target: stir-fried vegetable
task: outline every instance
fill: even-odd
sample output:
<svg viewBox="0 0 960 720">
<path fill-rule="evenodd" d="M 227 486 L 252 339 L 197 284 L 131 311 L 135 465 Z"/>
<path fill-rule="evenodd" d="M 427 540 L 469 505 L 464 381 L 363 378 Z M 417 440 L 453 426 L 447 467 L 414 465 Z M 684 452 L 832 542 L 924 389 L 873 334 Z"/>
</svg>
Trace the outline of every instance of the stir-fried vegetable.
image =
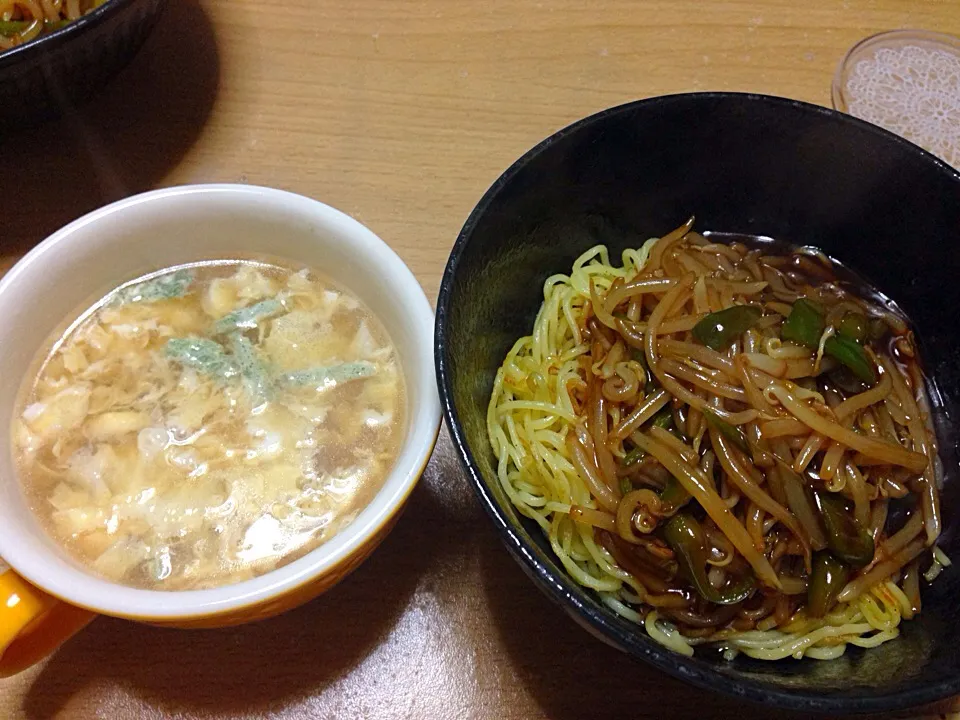
<svg viewBox="0 0 960 720">
<path fill-rule="evenodd" d="M 674 477 L 669 476 L 665 484 L 664 489 L 660 492 L 661 510 L 662 514 L 667 515 L 686 504 L 692 498 L 686 490 Z"/>
<path fill-rule="evenodd" d="M 811 548 L 815 550 L 822 550 L 827 547 L 828 542 L 817 510 L 813 500 L 802 478 L 787 464 L 777 459 L 777 476 L 781 482 L 788 506 L 804 529 L 808 536 Z"/>
<path fill-rule="evenodd" d="M 496 377 L 486 418 L 498 479 L 520 513 L 539 522 L 560 560 L 579 583 L 600 592 L 607 605 L 627 619 L 644 623 L 650 636 L 687 654 L 704 645 L 761 659 L 838 656 L 846 645 L 873 645 L 896 636 L 895 625 L 919 611 L 919 578 L 942 525 L 937 493 L 936 439 L 914 340 L 906 321 L 813 247 L 780 254 L 775 244 L 694 233 L 686 225 L 635 250 L 624 250 L 622 267 L 610 262 L 610 250 L 598 245 L 577 259 L 570 273 L 548 280 L 533 332 L 513 345 Z M 656 542 L 669 551 L 670 567 L 656 561 Z M 908 521 L 901 522 L 898 505 L 909 496 Z M 878 601 L 875 612 L 857 599 L 861 594 Z M 601 561 L 591 540 L 609 553 Z"/>
<path fill-rule="evenodd" d="M 718 351 L 727 349 L 736 338 L 755 325 L 763 313 L 761 308 L 749 305 L 738 305 L 709 314 L 697 323 L 693 329 L 693 336 L 704 345 Z"/>
<path fill-rule="evenodd" d="M 872 385 L 876 382 L 876 372 L 873 364 L 860 343 L 865 334 L 865 318 L 848 312 L 842 320 L 846 322 L 846 329 L 838 329 L 839 334 L 828 338 L 824 344 L 824 353 L 832 357 L 844 365 L 862 381 Z M 800 298 L 793 304 L 791 312 L 784 322 L 781 331 L 781 338 L 814 349 L 819 347 L 825 328 L 824 312 L 818 304 L 805 298 Z"/>
<path fill-rule="evenodd" d="M 890 330 L 882 318 L 871 318 L 868 323 L 868 338 L 872 341 L 877 341 L 882 339 Z"/>
<path fill-rule="evenodd" d="M 645 427 L 656 427 L 676 433 L 673 415 L 669 407 L 664 407 L 654 415 L 652 419 L 645 424 Z M 625 467 L 630 467 L 641 461 L 647 454 L 644 450 L 638 447 L 634 447 L 625 454 L 622 462 Z"/>
<path fill-rule="evenodd" d="M 745 528 L 732 513 L 717 491 L 712 478 L 708 478 L 701 470 L 686 463 L 674 451 L 660 443 L 648 435 L 639 434 L 634 438 L 636 442 L 659 461 L 666 469 L 702 507 L 729 539 L 734 546 L 754 569 L 756 575 L 764 584 L 780 590 L 780 582 L 768 559 L 757 549 Z"/>
<path fill-rule="evenodd" d="M 819 305 L 812 301 L 805 298 L 800 298 L 793 304 L 791 312 L 784 322 L 781 329 L 781 339 L 793 342 L 812 348 L 817 348 L 825 328 L 824 314 Z"/>
<path fill-rule="evenodd" d="M 698 593 L 707 600 L 716 604 L 727 605 L 741 602 L 750 596 L 756 587 L 752 576 L 746 574 L 732 584 L 720 589 L 715 588 L 708 578 L 706 568 L 709 553 L 702 528 L 693 515 L 685 512 L 678 512 L 663 525 L 663 538 L 673 551 L 681 569 Z"/>
<path fill-rule="evenodd" d="M 718 416 L 712 410 L 706 409 L 703 412 L 709 426 L 719 432 L 726 438 L 735 444 L 741 450 L 745 453 L 749 452 L 749 445 L 743 431 L 727 422 Z"/>
<path fill-rule="evenodd" d="M 840 362 L 854 373 L 863 382 L 873 385 L 876 381 L 876 372 L 873 364 L 860 344 L 855 340 L 843 335 L 835 335 L 827 340 L 824 345 L 824 352 Z"/>
<path fill-rule="evenodd" d="M 40 7 L 43 3 L 21 2 L 7 3 L 3 5 L 3 11 L 0 15 L 0 36 L 8 41 L 0 46 L 0 51 L 8 48 L 10 41 L 17 44 L 29 41 L 41 35 L 61 29 L 80 17 L 104 4 L 107 0 L 80 0 L 72 3 L 59 0 Z M 2 20 L 3 16 L 10 17 L 15 11 L 19 11 L 19 19 Z M 52 13 L 53 20 L 46 13 Z"/>
<path fill-rule="evenodd" d="M 875 549 L 873 539 L 868 530 L 861 525 L 847 508 L 842 498 L 835 493 L 815 492 L 814 494 L 826 533 L 828 547 L 835 556 L 856 568 L 865 567 L 873 558 Z"/>
<path fill-rule="evenodd" d="M 0 34 L 5 35 L 12 35 L 20 33 L 30 27 L 35 21 L 31 20 L 27 21 L 0 21 Z"/>
<path fill-rule="evenodd" d="M 850 567 L 826 551 L 822 551 L 815 554 L 813 560 L 813 566 L 808 586 L 807 605 L 809 616 L 816 618 L 822 618 L 836 603 L 837 599 L 850 577 Z"/>
<path fill-rule="evenodd" d="M 867 339 L 868 333 L 868 323 L 867 319 L 863 314 L 852 312 L 847 312 L 842 317 L 837 327 L 837 331 L 840 335 L 851 339 L 861 344 Z"/>
<path fill-rule="evenodd" d="M 626 467 L 630 467 L 641 461 L 646 454 L 641 448 L 635 447 L 626 453 L 623 459 L 622 464 Z"/>
<path fill-rule="evenodd" d="M 667 430 L 672 430 L 675 428 L 673 415 L 669 407 L 666 407 L 656 413 L 650 423 L 650 427 L 658 427 Z"/>
<path fill-rule="evenodd" d="M 0 35 L 11 37 L 19 35 L 26 31 L 31 30 L 33 26 L 39 23 L 42 27 L 42 33 L 46 33 L 61 29 L 70 22 L 66 20 L 50 21 L 20 20 L 10 20 L 8 21 L 0 21 Z"/>
</svg>

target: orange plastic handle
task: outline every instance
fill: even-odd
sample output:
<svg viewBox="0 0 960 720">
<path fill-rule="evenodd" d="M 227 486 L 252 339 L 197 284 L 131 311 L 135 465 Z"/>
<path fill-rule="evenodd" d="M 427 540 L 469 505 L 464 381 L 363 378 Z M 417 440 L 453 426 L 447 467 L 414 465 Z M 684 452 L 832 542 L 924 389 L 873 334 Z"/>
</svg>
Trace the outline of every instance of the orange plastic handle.
<svg viewBox="0 0 960 720">
<path fill-rule="evenodd" d="M 92 621 L 96 614 L 59 601 L 30 584 L 4 565 L 0 559 L 0 678 L 9 677 L 35 664 L 50 654 L 62 644 Z"/>
</svg>

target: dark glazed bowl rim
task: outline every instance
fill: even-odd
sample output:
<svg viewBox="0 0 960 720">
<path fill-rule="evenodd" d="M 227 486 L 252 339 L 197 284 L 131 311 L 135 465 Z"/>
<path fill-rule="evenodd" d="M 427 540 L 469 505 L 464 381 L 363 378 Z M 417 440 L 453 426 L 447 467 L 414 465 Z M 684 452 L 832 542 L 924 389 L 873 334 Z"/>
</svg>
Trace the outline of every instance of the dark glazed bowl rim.
<svg viewBox="0 0 960 720">
<path fill-rule="evenodd" d="M 566 609 L 575 611 L 595 634 L 613 639 L 624 650 L 674 677 L 700 687 L 735 697 L 801 711 L 859 713 L 893 711 L 930 703 L 960 692 L 960 677 L 933 683 L 919 688 L 860 697 L 830 697 L 808 690 L 787 690 L 753 679 L 722 674 L 711 664 L 697 658 L 687 658 L 659 645 L 641 633 L 625 633 L 613 625 L 605 614 L 587 600 L 587 593 L 566 574 L 552 572 L 512 527 L 505 508 L 500 506 L 486 485 L 468 443 L 454 402 L 451 372 L 445 353 L 453 286 L 461 258 L 479 220 L 496 201 L 503 188 L 526 165 L 561 139 L 587 126 L 603 122 L 613 115 L 675 103 L 702 100 L 737 100 L 743 103 L 757 103 L 811 116 L 829 116 L 832 120 L 875 135 L 879 143 L 899 143 L 901 151 L 912 153 L 960 181 L 960 174 L 941 160 L 896 135 L 869 123 L 824 107 L 786 98 L 750 93 L 705 92 L 657 96 L 612 107 L 575 122 L 552 134 L 529 150 L 504 171 L 485 193 L 465 222 L 451 251 L 440 286 L 437 303 L 434 347 L 437 378 L 445 418 L 454 444 L 476 494 L 510 552 L 537 581 L 550 598 Z"/>
<path fill-rule="evenodd" d="M 0 52 L 0 71 L 7 69 L 23 62 L 39 59 L 39 55 L 35 57 L 32 53 L 39 53 L 67 42 L 83 32 L 87 28 L 97 25 L 113 13 L 122 11 L 125 7 L 136 4 L 139 0 L 108 0 L 104 4 L 75 20 L 48 34 L 43 34 L 36 38 L 16 47 Z"/>
</svg>

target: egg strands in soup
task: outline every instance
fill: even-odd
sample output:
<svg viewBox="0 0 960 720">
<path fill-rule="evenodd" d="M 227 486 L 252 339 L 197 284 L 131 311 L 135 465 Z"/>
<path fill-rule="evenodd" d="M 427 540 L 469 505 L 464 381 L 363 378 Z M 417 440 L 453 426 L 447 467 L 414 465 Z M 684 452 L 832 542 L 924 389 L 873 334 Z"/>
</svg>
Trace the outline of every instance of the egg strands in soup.
<svg viewBox="0 0 960 720">
<path fill-rule="evenodd" d="M 383 326 L 356 298 L 305 270 L 246 260 L 202 263 L 168 269 L 120 287 L 86 313 L 57 341 L 25 391 L 13 438 L 19 472 L 31 506 L 49 533 L 75 558 L 105 578 L 130 586 L 164 590 L 197 589 L 239 582 L 271 570 L 311 550 L 346 526 L 378 491 L 395 460 L 404 431 L 405 401 L 400 364 Z"/>
</svg>

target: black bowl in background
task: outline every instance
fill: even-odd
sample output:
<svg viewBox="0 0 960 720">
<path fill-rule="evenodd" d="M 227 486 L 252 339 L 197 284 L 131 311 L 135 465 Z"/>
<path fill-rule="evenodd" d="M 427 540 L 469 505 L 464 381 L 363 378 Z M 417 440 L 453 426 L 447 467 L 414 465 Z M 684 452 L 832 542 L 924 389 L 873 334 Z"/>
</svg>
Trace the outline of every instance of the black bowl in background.
<svg viewBox="0 0 960 720">
<path fill-rule="evenodd" d="M 902 636 L 873 650 L 849 649 L 843 658 L 827 662 L 810 660 L 763 663 L 742 656 L 731 663 L 708 655 L 687 659 L 656 644 L 643 631 L 614 614 L 564 572 L 536 524 L 518 516 L 498 483 L 484 422 L 494 374 L 514 340 L 529 333 L 542 299 L 542 283 L 551 273 L 568 272 L 576 256 L 595 243 L 608 244 L 612 257 L 676 226 L 695 213 L 698 229 L 770 236 L 798 244 L 815 244 L 859 273 L 898 302 L 914 322 L 928 373 L 934 378 L 942 457 L 948 472 L 943 506 L 949 524 L 943 542 L 955 551 L 957 437 L 944 422 L 957 416 L 960 395 L 960 325 L 954 316 L 960 306 L 960 175 L 932 156 L 882 129 L 827 109 L 785 99 L 745 94 L 705 93 L 652 98 L 604 111 L 559 131 L 523 156 L 489 189 L 467 221 L 451 253 L 438 298 L 435 342 L 438 382 L 450 431 L 474 488 L 507 547 L 536 584 L 594 635 L 678 678 L 742 698 L 805 711 L 881 712 L 921 704 L 960 692 L 960 570 L 949 570 L 924 592 L 924 610 L 918 619 L 901 624 Z"/>
<path fill-rule="evenodd" d="M 61 114 L 85 99 L 107 82 L 132 59 L 155 24 L 167 0 L 109 0 L 105 4 L 58 30 L 6 51 L 0 52 L 0 131 L 7 131 L 23 125 L 32 125 Z"/>
</svg>

